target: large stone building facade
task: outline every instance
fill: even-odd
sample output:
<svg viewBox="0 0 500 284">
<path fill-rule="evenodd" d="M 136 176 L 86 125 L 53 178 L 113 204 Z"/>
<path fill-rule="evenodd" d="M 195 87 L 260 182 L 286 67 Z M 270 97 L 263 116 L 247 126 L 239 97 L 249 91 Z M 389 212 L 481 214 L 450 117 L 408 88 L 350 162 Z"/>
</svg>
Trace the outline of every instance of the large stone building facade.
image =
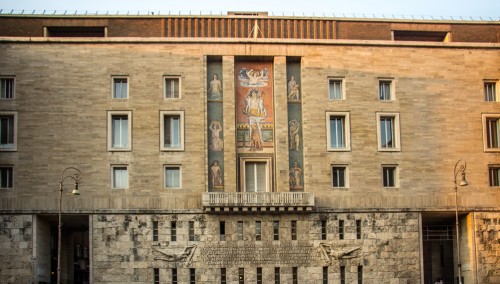
<svg viewBox="0 0 500 284">
<path fill-rule="evenodd" d="M 457 283 L 459 273 L 465 283 L 500 283 L 500 93 L 500 24 L 495 22 L 272 17 L 262 13 L 230 13 L 226 16 L 116 16 L 0 15 L 0 283 L 48 283 L 56 281 L 58 232 L 59 182 L 63 183 L 61 271 L 63 283 L 287 283 Z M 75 177 L 79 177 L 80 196 L 70 195 Z"/>
</svg>

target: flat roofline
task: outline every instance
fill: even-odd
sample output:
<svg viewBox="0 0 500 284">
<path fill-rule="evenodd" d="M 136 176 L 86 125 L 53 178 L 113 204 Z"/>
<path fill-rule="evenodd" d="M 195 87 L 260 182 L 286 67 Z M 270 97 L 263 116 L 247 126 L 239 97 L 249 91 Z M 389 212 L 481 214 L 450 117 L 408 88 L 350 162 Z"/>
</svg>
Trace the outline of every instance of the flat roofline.
<svg viewBox="0 0 500 284">
<path fill-rule="evenodd" d="M 97 37 L 91 38 L 77 37 L 0 37 L 0 44 L 6 43 L 31 44 L 168 44 L 172 43 L 179 44 L 254 44 L 264 45 L 266 44 L 301 45 L 362 46 L 378 46 L 403 47 L 438 48 L 455 48 L 478 49 L 500 49 L 500 43 L 460 42 L 397 41 L 385 40 L 360 40 L 338 39 L 296 39 L 252 38 L 210 38 L 206 37 L 192 38 L 168 37 Z"/>
<path fill-rule="evenodd" d="M 221 12 L 214 13 L 208 12 L 191 13 L 191 11 L 165 12 L 157 11 L 117 12 L 84 11 L 86 12 L 74 11 L 64 11 L 52 10 L 48 11 L 12 10 L 8 10 L 0 9 L 0 17 L 37 18 L 65 18 L 72 19 L 91 18 L 89 19 L 122 18 L 158 19 L 165 18 L 239 18 L 262 19 L 294 19 L 317 20 L 327 20 L 351 22 L 378 22 L 401 23 L 452 24 L 489 24 L 500 25 L 500 17 L 477 17 L 431 16 L 379 15 L 375 14 L 371 15 L 362 15 L 339 13 L 329 13 L 331 14 L 320 13 L 316 14 L 294 13 L 252 12 L 228 12 L 224 14 Z"/>
</svg>

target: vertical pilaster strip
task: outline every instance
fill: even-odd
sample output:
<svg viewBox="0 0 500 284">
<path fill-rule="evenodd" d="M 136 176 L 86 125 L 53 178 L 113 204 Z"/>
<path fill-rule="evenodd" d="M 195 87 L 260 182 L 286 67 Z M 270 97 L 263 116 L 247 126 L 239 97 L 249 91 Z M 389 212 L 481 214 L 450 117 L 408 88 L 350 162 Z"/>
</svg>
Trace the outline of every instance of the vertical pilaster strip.
<svg viewBox="0 0 500 284">
<path fill-rule="evenodd" d="M 287 139 L 288 135 L 287 106 L 287 98 L 286 57 L 281 56 L 274 58 L 274 73 L 275 125 L 275 151 L 276 163 L 275 167 L 276 185 L 276 191 L 281 192 L 285 192 L 289 191 L 289 177 L 288 173 L 289 171 L 288 166 L 289 162 L 288 153 L 288 146 Z"/>
<path fill-rule="evenodd" d="M 237 192 L 237 186 L 236 177 L 238 176 L 236 172 L 236 146 L 235 131 L 236 127 L 235 122 L 236 121 L 235 114 L 235 101 L 234 72 L 234 64 L 235 66 L 234 56 L 222 56 L 223 83 L 223 92 L 224 96 L 223 105 L 223 118 L 224 132 L 223 136 L 224 142 L 224 192 Z"/>
</svg>

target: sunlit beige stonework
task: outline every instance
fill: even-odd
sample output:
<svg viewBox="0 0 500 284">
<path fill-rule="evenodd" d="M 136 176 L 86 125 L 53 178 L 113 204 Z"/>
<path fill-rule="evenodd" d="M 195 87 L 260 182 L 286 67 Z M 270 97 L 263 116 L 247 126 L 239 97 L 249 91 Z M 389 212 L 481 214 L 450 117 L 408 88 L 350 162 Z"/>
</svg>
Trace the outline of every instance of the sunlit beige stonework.
<svg viewBox="0 0 500 284">
<path fill-rule="evenodd" d="M 0 15 L 0 283 L 48 283 L 56 281 L 59 184 L 62 170 L 71 166 L 81 170 L 80 196 L 72 196 L 72 178 L 65 179 L 62 203 L 62 283 L 233 283 L 433 283 L 456 283 L 459 272 L 467 284 L 500 283 L 500 154 L 500 88 L 500 23 L 492 22 L 281 17 L 231 13 L 226 16 L 116 16 Z M 454 177 L 454 167 L 459 160 L 465 161 L 467 186 L 460 186 L 460 172 Z M 456 208 L 459 216 L 460 273 L 457 265 Z"/>
</svg>

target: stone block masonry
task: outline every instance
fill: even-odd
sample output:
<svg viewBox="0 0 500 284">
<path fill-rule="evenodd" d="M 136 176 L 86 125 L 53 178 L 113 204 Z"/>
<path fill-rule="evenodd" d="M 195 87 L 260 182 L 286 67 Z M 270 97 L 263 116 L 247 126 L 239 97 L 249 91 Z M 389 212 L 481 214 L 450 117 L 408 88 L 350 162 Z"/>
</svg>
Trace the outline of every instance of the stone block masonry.
<svg viewBox="0 0 500 284">
<path fill-rule="evenodd" d="M 31 283 L 32 279 L 32 260 L 33 248 L 32 244 L 33 232 L 33 223 L 31 215 L 0 215 L 0 283 Z"/>
<path fill-rule="evenodd" d="M 159 268 L 161 281 L 170 282 L 174 268 L 180 283 L 188 281 L 191 269 L 195 269 L 196 283 L 211 283 L 220 282 L 221 268 L 225 268 L 229 283 L 238 279 L 239 267 L 244 269 L 245 280 L 256 279 L 256 267 L 262 267 L 263 279 L 274 280 L 275 268 L 279 267 L 282 281 L 292 278 L 293 267 L 297 267 L 299 283 L 321 283 L 323 267 L 329 267 L 328 280 L 334 282 L 339 280 L 340 266 L 345 266 L 347 281 L 357 280 L 357 268 L 363 266 L 363 278 L 366 283 L 420 283 L 418 213 L 354 213 L 350 214 L 324 213 L 305 214 L 288 214 L 284 216 L 259 214 L 251 215 L 168 214 L 162 215 L 93 215 L 94 283 L 151 283 L 153 279 L 153 268 Z M 296 220 L 297 238 L 293 240 L 291 225 Z M 343 220 L 344 238 L 339 237 L 339 220 Z M 261 223 L 261 238 L 256 237 L 256 221 Z M 221 221 L 224 221 L 224 240 L 221 240 Z M 157 234 L 153 229 L 153 221 L 158 223 Z M 273 226 L 274 221 L 279 221 L 278 230 Z M 190 230 L 190 221 L 195 226 Z M 238 230 L 238 221 L 243 224 Z"/>
</svg>

